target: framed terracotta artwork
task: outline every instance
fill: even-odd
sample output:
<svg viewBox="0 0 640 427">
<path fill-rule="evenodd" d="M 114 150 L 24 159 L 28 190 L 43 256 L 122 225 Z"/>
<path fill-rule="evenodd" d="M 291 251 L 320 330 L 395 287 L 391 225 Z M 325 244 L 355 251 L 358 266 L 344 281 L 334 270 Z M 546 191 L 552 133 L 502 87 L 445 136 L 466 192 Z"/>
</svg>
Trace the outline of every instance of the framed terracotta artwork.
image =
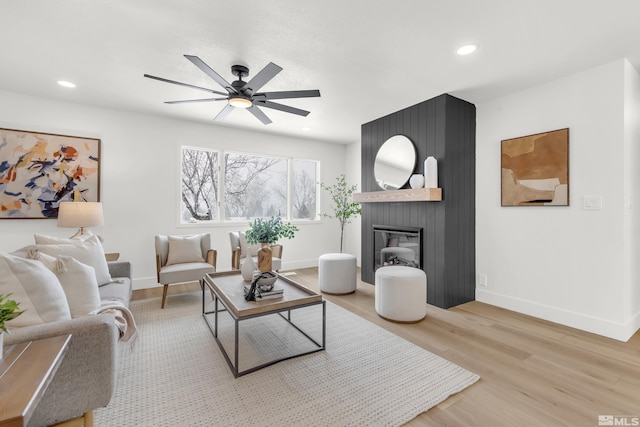
<svg viewBox="0 0 640 427">
<path fill-rule="evenodd" d="M 77 200 L 99 202 L 100 178 L 100 139 L 78 137 L 9 129 L 0 129 L 0 219 L 36 219 L 57 218 L 59 202 Z"/>
<path fill-rule="evenodd" d="M 569 206 L 569 128 L 515 138 L 501 141 L 501 206 Z"/>
</svg>

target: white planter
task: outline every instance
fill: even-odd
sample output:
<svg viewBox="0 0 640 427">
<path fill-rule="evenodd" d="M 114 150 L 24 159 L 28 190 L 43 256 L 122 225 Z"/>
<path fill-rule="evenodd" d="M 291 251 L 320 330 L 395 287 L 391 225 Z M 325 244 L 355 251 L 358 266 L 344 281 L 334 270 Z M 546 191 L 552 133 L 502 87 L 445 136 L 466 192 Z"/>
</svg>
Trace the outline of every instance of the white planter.
<svg viewBox="0 0 640 427">
<path fill-rule="evenodd" d="M 2 331 L 0 331 L 0 361 L 3 357 L 3 342 L 4 332 Z"/>
</svg>

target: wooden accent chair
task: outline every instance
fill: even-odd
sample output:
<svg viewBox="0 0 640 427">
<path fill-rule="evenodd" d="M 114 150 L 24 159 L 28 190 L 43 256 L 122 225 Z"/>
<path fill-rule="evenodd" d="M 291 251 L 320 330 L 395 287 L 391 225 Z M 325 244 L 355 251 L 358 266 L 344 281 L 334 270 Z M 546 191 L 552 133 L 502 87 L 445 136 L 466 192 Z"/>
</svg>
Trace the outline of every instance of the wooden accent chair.
<svg viewBox="0 0 640 427">
<path fill-rule="evenodd" d="M 249 245 L 246 241 L 244 232 L 234 231 L 229 233 L 232 253 L 231 266 L 232 264 L 232 269 L 240 269 L 241 261 L 249 255 L 252 256 L 256 265 L 258 265 L 257 256 L 257 252 L 261 246 L 260 244 L 253 245 Z M 278 271 L 281 269 L 281 262 L 283 246 L 279 244 L 270 245 L 272 252 L 272 266 L 273 270 Z"/>
<path fill-rule="evenodd" d="M 197 235 L 183 235 L 179 236 L 161 235 L 155 235 L 155 242 L 157 277 L 158 282 L 164 285 L 161 308 L 164 308 L 169 284 L 181 283 L 198 281 L 202 287 L 205 274 L 216 272 L 217 251 L 211 248 L 211 239 L 209 234 L 199 234 Z"/>
</svg>

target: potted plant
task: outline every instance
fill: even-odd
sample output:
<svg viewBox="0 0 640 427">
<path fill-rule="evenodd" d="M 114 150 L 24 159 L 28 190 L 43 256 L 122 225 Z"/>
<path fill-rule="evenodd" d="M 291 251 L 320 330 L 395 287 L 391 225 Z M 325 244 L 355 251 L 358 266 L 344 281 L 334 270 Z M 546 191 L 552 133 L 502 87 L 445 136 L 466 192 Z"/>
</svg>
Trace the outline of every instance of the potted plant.
<svg viewBox="0 0 640 427">
<path fill-rule="evenodd" d="M 245 238 L 249 244 L 261 243 L 262 247 L 258 252 L 258 270 L 263 271 L 271 271 L 271 250 L 269 247 L 270 244 L 275 244 L 279 239 L 284 238 L 290 239 L 295 236 L 295 232 L 299 231 L 298 227 L 290 223 L 284 223 L 281 217 L 271 217 L 270 219 L 256 218 L 250 224 L 250 229 L 246 231 Z"/>
<path fill-rule="evenodd" d="M 9 331 L 7 328 L 5 323 L 19 316 L 23 311 L 18 311 L 19 305 L 15 300 L 8 299 L 11 294 L 0 294 L 0 359 L 2 358 L 3 350 L 3 334 L 6 332 L 8 335 Z"/>
<path fill-rule="evenodd" d="M 359 203 L 353 202 L 352 195 L 358 189 L 356 185 L 347 186 L 345 174 L 342 174 L 336 178 L 336 184 L 329 186 L 323 183 L 320 184 L 323 189 L 329 191 L 333 202 L 333 215 L 323 213 L 322 216 L 329 218 L 334 218 L 339 220 L 340 224 L 340 254 L 343 250 L 344 229 L 345 225 L 351 222 L 350 220 L 361 214 L 361 207 Z"/>
</svg>

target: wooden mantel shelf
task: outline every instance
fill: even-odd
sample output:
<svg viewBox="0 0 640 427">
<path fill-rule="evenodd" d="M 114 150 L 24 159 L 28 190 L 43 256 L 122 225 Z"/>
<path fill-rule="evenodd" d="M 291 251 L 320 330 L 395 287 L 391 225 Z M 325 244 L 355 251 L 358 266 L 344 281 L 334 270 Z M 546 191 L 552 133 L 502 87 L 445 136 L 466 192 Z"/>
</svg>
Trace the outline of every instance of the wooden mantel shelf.
<svg viewBox="0 0 640 427">
<path fill-rule="evenodd" d="M 442 201 L 442 188 L 415 188 L 417 189 L 385 190 L 372 192 L 354 193 L 353 198 L 354 202 L 363 203 L 386 202 L 409 202 L 432 201 Z"/>
</svg>

